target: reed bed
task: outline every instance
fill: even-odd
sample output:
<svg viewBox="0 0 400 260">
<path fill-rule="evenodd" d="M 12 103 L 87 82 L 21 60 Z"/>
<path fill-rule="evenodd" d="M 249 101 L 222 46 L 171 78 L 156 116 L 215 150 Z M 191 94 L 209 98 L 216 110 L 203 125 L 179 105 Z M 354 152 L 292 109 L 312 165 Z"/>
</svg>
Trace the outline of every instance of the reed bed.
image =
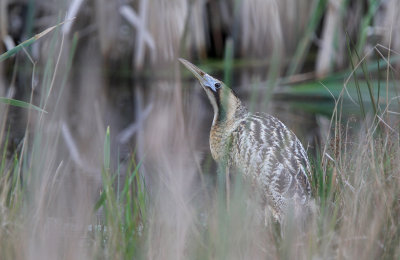
<svg viewBox="0 0 400 260">
<path fill-rule="evenodd" d="M 399 24 L 396 10 L 400 8 L 398 1 L 292 1 L 195 1 L 173 0 L 112 2 L 98 1 L 91 3 L 75 1 L 0 2 L 0 15 L 8 8 L 7 16 L 0 16 L 0 171 L 0 259 L 299 259 L 322 258 L 400 259 L 400 165 L 398 72 Z M 273 221 L 266 225 L 256 197 L 248 183 L 237 174 L 233 174 L 229 210 L 226 204 L 225 178 L 210 157 L 208 145 L 208 128 L 212 120 L 211 110 L 201 92 L 178 65 L 177 60 L 180 56 L 193 58 L 205 70 L 222 79 L 236 90 L 251 110 L 266 111 L 279 117 L 294 129 L 308 149 L 312 164 L 312 183 L 315 211 L 301 230 L 291 218 L 283 227 Z"/>
</svg>

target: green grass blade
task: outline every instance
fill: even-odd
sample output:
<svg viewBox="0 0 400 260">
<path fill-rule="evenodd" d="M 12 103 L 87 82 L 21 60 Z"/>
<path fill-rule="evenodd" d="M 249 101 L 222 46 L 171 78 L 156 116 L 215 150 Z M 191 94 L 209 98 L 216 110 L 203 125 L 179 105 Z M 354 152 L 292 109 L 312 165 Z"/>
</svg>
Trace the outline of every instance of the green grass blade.
<svg viewBox="0 0 400 260">
<path fill-rule="evenodd" d="M 233 41 L 232 39 L 228 39 L 226 44 L 224 56 L 224 83 L 228 85 L 228 86 L 232 86 L 232 74 L 233 64 L 234 48 Z"/>
<path fill-rule="evenodd" d="M 358 99 L 362 114 L 364 119 L 365 119 L 366 114 L 365 112 L 363 100 L 360 87 L 359 85 L 358 78 L 356 75 L 353 75 L 355 85 L 357 92 Z M 350 46 L 351 42 L 350 42 L 351 40 L 348 34 L 347 36 L 347 40 L 348 38 L 347 45 L 348 51 L 350 59 L 351 66 L 354 71 L 356 70 L 351 54 L 351 48 Z"/>
<path fill-rule="evenodd" d="M 360 34 L 358 40 L 357 48 L 356 49 L 358 53 L 361 53 L 365 45 L 367 39 L 368 31 L 368 27 L 371 26 L 371 22 L 373 21 L 374 17 L 380 6 L 383 1 L 379 0 L 369 0 L 368 3 L 368 7 L 367 14 L 362 18 L 360 26 Z"/>
<path fill-rule="evenodd" d="M 0 55 L 0 62 L 1 62 L 9 58 L 13 55 L 20 51 L 23 48 L 27 47 L 33 43 L 38 39 L 34 37 L 31 38 L 18 45 L 6 52 Z"/>
<path fill-rule="evenodd" d="M 130 178 L 125 182 L 124 188 L 122 192 L 121 196 L 125 196 L 128 192 L 130 187 L 138 174 L 139 168 L 140 168 L 142 164 L 142 159 L 137 165 L 134 170 L 132 174 L 128 177 Z"/>
<path fill-rule="evenodd" d="M 3 152 L 0 164 L 0 178 L 4 173 L 5 165 L 7 161 L 6 159 L 7 151 L 8 144 L 10 136 L 10 126 L 7 132 L 7 133 L 7 134 L 5 138 L 5 142 L 3 146 Z"/>
<path fill-rule="evenodd" d="M 100 196 L 100 197 L 96 203 L 94 207 L 94 211 L 96 212 L 101 206 L 103 206 L 106 199 L 106 192 L 102 192 Z"/>
<path fill-rule="evenodd" d="M 0 103 L 7 104 L 18 107 L 24 108 L 37 110 L 37 111 L 46 113 L 48 112 L 39 107 L 23 101 L 12 99 L 1 97 L 0 98 Z"/>
<path fill-rule="evenodd" d="M 371 82 L 368 71 L 366 67 L 365 62 L 362 62 L 361 67 L 365 77 L 368 89 L 370 100 L 371 101 L 375 116 L 377 113 L 377 109 L 375 99 L 373 94 L 373 90 Z M 355 50 L 355 54 L 357 57 L 360 62 L 361 60 L 357 50 Z M 357 77 L 355 76 L 354 76 L 355 78 Z M 379 83 L 379 80 L 378 81 Z"/>
<path fill-rule="evenodd" d="M 104 168 L 107 172 L 110 168 L 110 128 L 108 125 L 107 129 L 104 144 Z"/>
<path fill-rule="evenodd" d="M 1 62 L 9 58 L 13 55 L 20 51 L 23 48 L 25 48 L 29 46 L 56 28 L 68 21 L 64 21 L 64 22 L 59 23 L 56 25 L 49 28 L 25 41 L 6 52 L 0 55 L 0 62 Z"/>
<path fill-rule="evenodd" d="M 328 1 L 324 0 L 317 0 L 313 2 L 314 7 L 309 22 L 303 37 L 300 41 L 297 48 L 292 62 L 291 63 L 286 76 L 290 76 L 298 72 L 299 68 L 301 67 L 310 47 L 312 38 L 323 16 Z"/>
<path fill-rule="evenodd" d="M 378 56 L 377 62 L 378 66 L 378 87 L 377 100 L 378 112 L 380 109 L 379 105 L 380 95 L 381 86 L 380 81 L 380 65 L 379 61 L 380 57 Z"/>
</svg>

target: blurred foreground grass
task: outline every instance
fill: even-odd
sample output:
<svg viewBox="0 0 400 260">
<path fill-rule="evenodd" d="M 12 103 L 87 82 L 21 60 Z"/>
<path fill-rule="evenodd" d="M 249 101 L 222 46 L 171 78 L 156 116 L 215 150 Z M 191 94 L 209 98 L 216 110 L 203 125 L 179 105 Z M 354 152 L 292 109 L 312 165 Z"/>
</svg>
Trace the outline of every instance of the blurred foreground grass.
<svg viewBox="0 0 400 260">
<path fill-rule="evenodd" d="M 125 160 L 114 155 L 112 129 L 99 126 L 103 141 L 90 151 L 101 162 L 86 166 L 60 117 L 66 112 L 60 104 L 64 97 L 63 92 L 75 54 L 77 38 L 67 48 L 67 63 L 62 68 L 58 58 L 63 48 L 59 30 L 53 35 L 44 67 L 31 74 L 41 79 L 37 96 L 33 99 L 33 84 L 29 102 L 0 97 L 0 252 L 3 259 L 89 259 L 137 259 L 300 259 L 321 258 L 400 259 L 400 184 L 399 99 L 395 57 L 387 63 L 385 57 L 364 60 L 357 55 L 365 43 L 365 30 L 378 1 L 371 1 L 361 29 L 358 44 L 349 48 L 349 56 L 354 62 L 348 70 L 316 79 L 293 83 L 292 78 L 307 59 L 305 50 L 310 48 L 313 35 L 328 1 L 316 1 L 305 34 L 288 69 L 286 78 L 279 78 L 272 68 L 269 74 L 283 86 L 275 89 L 274 97 L 294 100 L 290 105 L 329 117 L 329 125 L 322 144 L 313 159 L 312 187 L 317 210 L 315 218 L 310 220 L 305 232 L 300 232 L 289 222 L 282 234 L 276 225 L 264 226 L 256 202 L 252 200 L 251 189 L 238 175 L 234 179 L 229 213 L 226 207 L 223 175 L 217 175 L 215 183 L 206 181 L 204 172 L 198 180 L 188 178 L 195 167 L 198 172 L 213 170 L 190 160 L 193 152 L 180 131 L 181 121 L 175 120 L 172 131 L 163 130 L 166 125 L 159 123 L 151 138 L 155 140 L 178 140 L 176 147 L 170 146 L 154 154 L 146 154 L 140 159 L 157 158 L 162 164 L 151 161 L 147 174 L 155 176 L 160 179 L 150 192 L 149 184 L 145 182 L 143 160 L 137 161 L 136 150 Z M 9 105 L 26 109 L 26 126 L 22 140 L 11 149 L 10 131 L 6 122 Z M 225 48 L 224 60 L 205 64 L 205 71 L 223 70 L 227 82 L 232 81 L 233 71 L 239 67 L 251 66 L 244 61 L 234 62 L 232 44 Z M 90 190 L 93 175 L 101 176 L 101 190 Z M 173 86 L 181 84 L 177 78 Z M 269 81 L 264 86 L 274 86 Z M 62 78 L 56 82 L 56 75 Z"/>
</svg>

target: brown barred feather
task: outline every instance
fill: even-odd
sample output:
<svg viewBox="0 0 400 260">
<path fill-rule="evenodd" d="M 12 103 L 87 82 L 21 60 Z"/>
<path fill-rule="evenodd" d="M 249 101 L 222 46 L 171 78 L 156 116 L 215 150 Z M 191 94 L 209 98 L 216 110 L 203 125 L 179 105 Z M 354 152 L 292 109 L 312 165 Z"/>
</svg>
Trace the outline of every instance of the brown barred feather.
<svg viewBox="0 0 400 260">
<path fill-rule="evenodd" d="M 311 190 L 308 175 L 310 172 L 310 167 L 306 153 L 303 147 L 295 134 L 286 127 L 283 123 L 273 116 L 258 113 L 254 114 L 247 113 L 231 122 L 217 122 L 212 126 L 210 136 L 210 144 L 212 155 L 215 160 L 220 161 L 227 157 L 227 164 L 241 170 L 246 177 L 251 179 L 251 183 L 256 183 L 266 196 L 265 200 L 272 204 L 273 209 L 276 219 L 281 220 L 282 214 L 286 209 L 289 200 L 300 206 L 306 206 L 311 196 Z M 228 154 L 224 158 L 224 152 Z M 232 142 L 231 146 L 228 142 Z M 227 150 L 228 144 L 230 148 Z"/>
</svg>

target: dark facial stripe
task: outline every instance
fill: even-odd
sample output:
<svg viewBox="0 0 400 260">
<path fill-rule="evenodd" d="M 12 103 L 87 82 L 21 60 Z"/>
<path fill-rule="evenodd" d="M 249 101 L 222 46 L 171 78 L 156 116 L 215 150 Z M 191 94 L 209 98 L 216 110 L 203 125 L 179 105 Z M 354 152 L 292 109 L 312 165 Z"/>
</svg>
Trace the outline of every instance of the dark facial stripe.
<svg viewBox="0 0 400 260">
<path fill-rule="evenodd" d="M 220 100 L 224 97 L 221 97 L 223 89 L 222 87 L 217 89 L 216 89 L 215 93 L 214 91 L 212 92 L 215 98 L 217 106 L 218 106 L 218 110 L 217 119 L 219 121 L 223 121 L 226 119 L 227 113 L 226 109 L 223 105 L 222 102 L 227 102 L 227 100 Z M 227 99 L 228 97 L 227 95 L 225 98 Z"/>
</svg>

